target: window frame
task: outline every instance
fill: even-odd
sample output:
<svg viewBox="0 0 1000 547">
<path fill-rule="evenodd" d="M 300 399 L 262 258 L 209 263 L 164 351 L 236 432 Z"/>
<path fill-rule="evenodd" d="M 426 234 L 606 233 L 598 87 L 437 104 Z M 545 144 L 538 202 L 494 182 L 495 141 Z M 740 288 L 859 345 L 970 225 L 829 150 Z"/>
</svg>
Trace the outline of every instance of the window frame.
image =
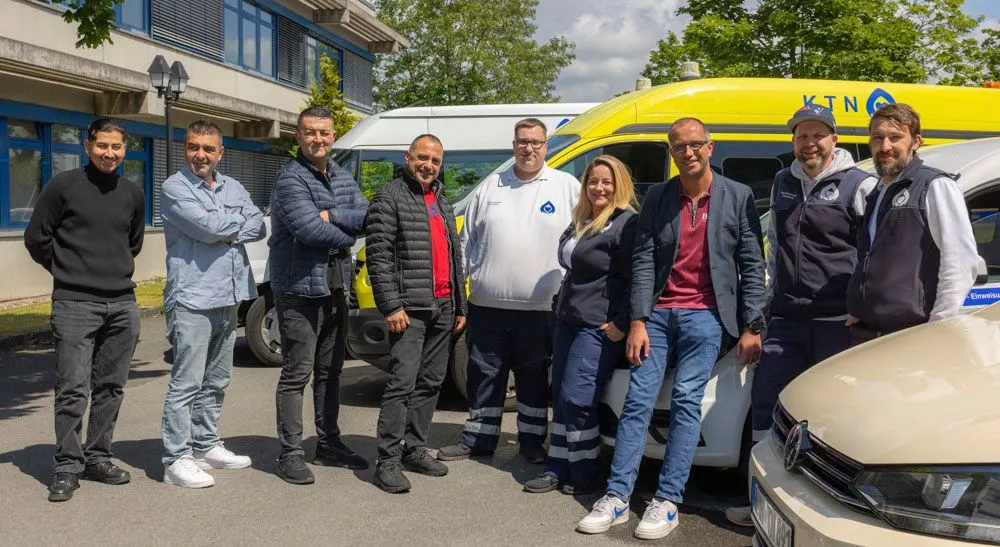
<svg viewBox="0 0 1000 547">
<path fill-rule="evenodd" d="M 278 79 L 278 43 L 279 39 L 278 34 L 277 14 L 247 0 L 235 0 L 235 6 L 228 0 L 224 0 L 223 5 L 223 44 L 230 37 L 226 35 L 226 17 L 230 14 L 235 15 L 237 20 L 237 57 L 235 61 L 229 58 L 225 46 L 223 48 L 223 57 L 225 62 L 240 69 L 251 73 L 265 76 L 272 79 Z M 254 43 L 254 57 L 255 63 L 252 67 L 246 63 L 245 58 L 243 23 L 245 19 L 250 19 L 254 25 L 256 36 Z M 271 51 L 270 56 L 270 72 L 261 71 L 261 38 L 263 30 L 267 30 L 270 35 Z M 270 18 L 270 22 L 264 22 L 261 13 L 267 14 Z M 245 9 L 246 5 L 253 6 L 253 11 Z"/>
<path fill-rule="evenodd" d="M 145 35 L 149 35 L 151 31 L 151 0 L 122 0 L 122 3 L 115 3 L 115 23 L 117 27 L 124 30 L 141 33 Z M 136 27 L 130 24 L 125 23 L 123 19 L 123 13 L 124 3 L 129 1 L 140 2 L 143 8 L 143 27 Z"/>
</svg>

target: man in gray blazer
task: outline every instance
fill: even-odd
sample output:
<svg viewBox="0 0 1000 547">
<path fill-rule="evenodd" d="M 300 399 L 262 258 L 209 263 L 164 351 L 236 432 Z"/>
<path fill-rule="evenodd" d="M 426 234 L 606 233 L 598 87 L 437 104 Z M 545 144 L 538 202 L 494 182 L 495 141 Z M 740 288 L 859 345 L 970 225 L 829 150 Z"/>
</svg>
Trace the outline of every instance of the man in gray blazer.
<svg viewBox="0 0 1000 547">
<path fill-rule="evenodd" d="M 579 532 L 600 533 L 628 520 L 629 502 L 645 446 L 649 421 L 665 375 L 671 364 L 677 367 L 671 393 L 671 419 L 659 486 L 634 534 L 641 539 L 659 539 L 670 533 L 678 524 L 678 511 L 700 433 L 702 396 L 726 337 L 736 339 L 737 355 L 743 365 L 754 364 L 760 356 L 765 291 L 762 234 L 751 188 L 713 173 L 709 162 L 714 145 L 707 128 L 699 119 L 681 118 L 672 125 L 668 136 L 670 153 L 681 175 L 648 190 L 639 218 L 633 260 L 630 327 L 625 351 L 633 366 L 628 391 L 618 426 L 614 456 L 606 495 L 594 504 L 592 512 L 578 523 Z"/>
</svg>

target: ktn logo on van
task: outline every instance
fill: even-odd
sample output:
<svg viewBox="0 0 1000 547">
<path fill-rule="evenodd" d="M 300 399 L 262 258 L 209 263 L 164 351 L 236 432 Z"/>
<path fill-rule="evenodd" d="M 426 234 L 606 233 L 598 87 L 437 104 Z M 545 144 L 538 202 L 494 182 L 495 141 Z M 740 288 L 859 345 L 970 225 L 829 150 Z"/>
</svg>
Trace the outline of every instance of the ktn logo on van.
<svg viewBox="0 0 1000 547">
<path fill-rule="evenodd" d="M 839 110 L 845 113 L 854 112 L 859 112 L 859 97 L 846 95 L 803 95 L 803 102 L 805 106 L 820 104 L 825 101 L 827 106 L 830 110 L 835 112 Z M 887 91 L 881 88 L 876 88 L 871 93 L 865 102 L 865 107 L 868 115 L 873 115 L 878 109 L 887 104 L 893 104 L 897 102 L 892 95 Z M 838 108 L 842 105 L 842 109 Z"/>
</svg>

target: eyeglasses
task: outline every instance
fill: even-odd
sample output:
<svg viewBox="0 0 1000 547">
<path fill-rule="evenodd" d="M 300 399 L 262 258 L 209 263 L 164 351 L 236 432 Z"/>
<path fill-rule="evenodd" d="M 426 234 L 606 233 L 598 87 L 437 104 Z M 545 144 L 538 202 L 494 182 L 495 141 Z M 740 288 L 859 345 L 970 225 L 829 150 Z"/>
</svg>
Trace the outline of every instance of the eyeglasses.
<svg viewBox="0 0 1000 547">
<path fill-rule="evenodd" d="M 670 151 L 676 154 L 681 154 L 685 152 L 688 147 L 690 147 L 692 151 L 697 151 L 706 144 L 711 141 L 691 141 L 693 142 L 682 143 L 678 143 L 670 145 Z"/>
<path fill-rule="evenodd" d="M 516 147 L 527 147 L 529 146 L 533 149 L 539 149 L 545 144 L 545 140 L 515 139 L 514 143 Z"/>
</svg>

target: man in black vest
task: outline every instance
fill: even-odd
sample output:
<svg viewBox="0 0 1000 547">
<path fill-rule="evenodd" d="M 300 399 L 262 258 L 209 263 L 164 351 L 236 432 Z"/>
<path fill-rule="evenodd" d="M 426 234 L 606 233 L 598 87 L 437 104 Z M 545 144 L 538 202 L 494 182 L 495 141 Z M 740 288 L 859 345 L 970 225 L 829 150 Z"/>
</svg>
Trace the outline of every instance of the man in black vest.
<svg viewBox="0 0 1000 547">
<path fill-rule="evenodd" d="M 850 333 L 844 322 L 847 317 L 845 293 L 857 260 L 856 241 L 867 198 L 877 182 L 874 177 L 856 167 L 854 159 L 848 151 L 837 147 L 836 123 L 832 112 L 827 107 L 811 104 L 799 109 L 787 123 L 793 137 L 794 160 L 791 166 L 777 173 L 772 187 L 768 239 L 770 248 L 767 260 L 769 279 L 768 289 L 771 314 L 763 346 L 763 355 L 754 373 L 751 397 L 753 438 L 755 442 L 765 438 L 771 426 L 773 409 L 781 390 L 808 368 L 850 346 Z M 736 507 L 726 510 L 727 519 L 738 525 L 753 526 L 748 507 Z"/>
<path fill-rule="evenodd" d="M 871 151 L 880 181 L 869 199 L 858 241 L 858 265 L 851 279 L 848 291 L 848 309 L 851 315 L 847 322 L 857 343 L 919 324 L 957 315 L 976 277 L 979 257 L 962 191 L 952 176 L 924 164 L 915 152 L 922 143 L 919 115 L 910 106 L 903 104 L 888 104 L 874 113 L 869 126 Z"/>
</svg>

